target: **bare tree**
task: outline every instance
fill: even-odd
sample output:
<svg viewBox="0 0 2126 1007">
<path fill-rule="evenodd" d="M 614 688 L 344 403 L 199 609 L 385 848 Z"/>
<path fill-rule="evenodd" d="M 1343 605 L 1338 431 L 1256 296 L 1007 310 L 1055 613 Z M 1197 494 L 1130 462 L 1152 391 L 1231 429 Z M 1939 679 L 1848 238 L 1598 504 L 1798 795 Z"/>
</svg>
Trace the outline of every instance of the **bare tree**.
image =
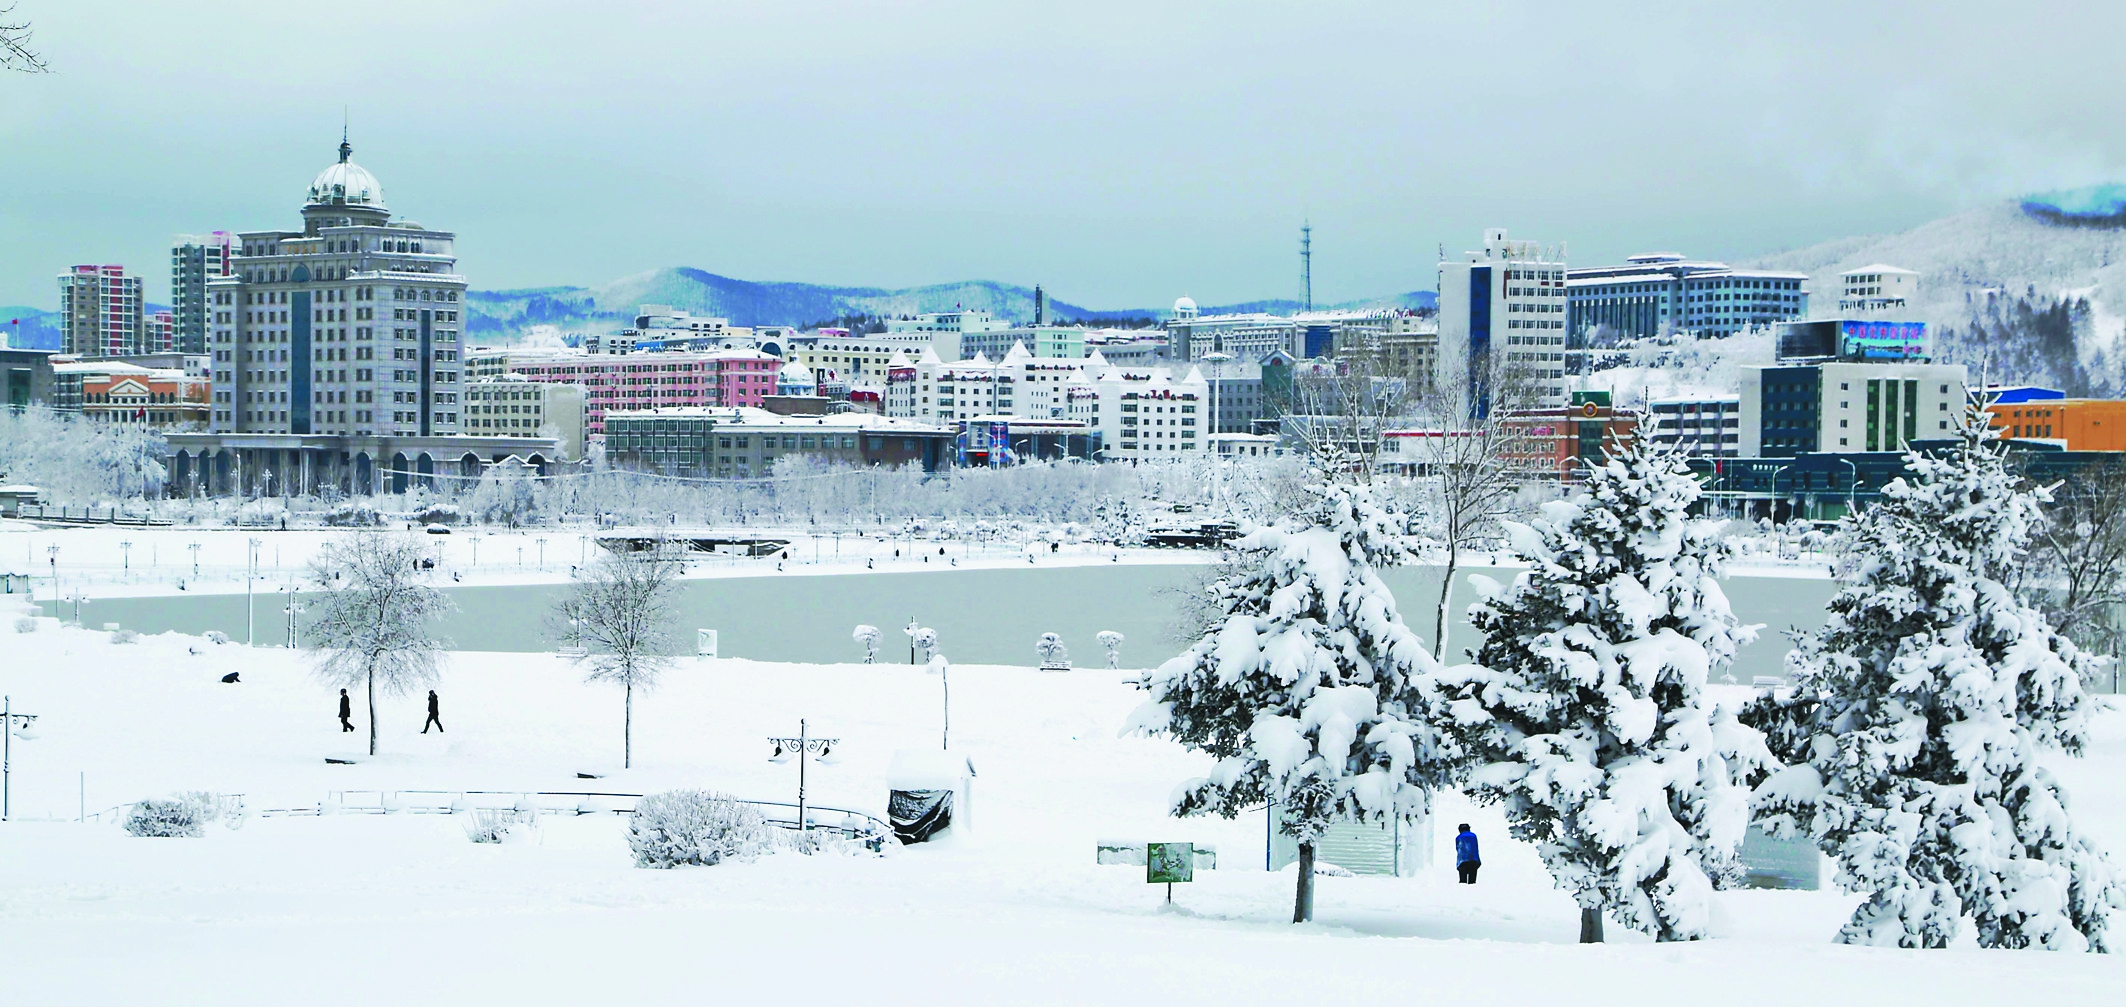
<svg viewBox="0 0 2126 1007">
<path fill-rule="evenodd" d="M 1521 372 L 1495 367 L 1488 389 L 1459 374 L 1436 384 L 1418 405 L 1419 428 L 1407 441 L 1432 532 L 1446 552 L 1434 629 L 1435 659 L 1445 661 L 1453 583 L 1465 549 L 1498 528 L 1498 520 L 1510 510 L 1534 454 L 1526 408 L 1535 401 L 1534 386 Z"/>
<path fill-rule="evenodd" d="M 1424 388 L 1430 376 L 1404 372 L 1392 366 L 1371 342 L 1355 339 L 1338 349 L 1334 359 L 1295 363 L 1290 398 L 1283 404 L 1279 430 L 1299 445 L 1321 471 L 1332 479 L 1370 483 L 1376 471 L 1387 431 L 1406 418 L 1416 393 Z"/>
<path fill-rule="evenodd" d="M 453 607 L 448 597 L 427 584 L 423 570 L 424 544 L 413 536 L 388 533 L 355 533 L 328 541 L 311 563 L 311 576 L 324 596 L 307 607 L 315 616 L 309 630 L 310 647 L 320 677 L 332 686 L 365 688 L 369 714 L 369 755 L 378 753 L 377 691 L 397 696 L 435 683 L 445 642 L 429 633 L 429 624 Z"/>
<path fill-rule="evenodd" d="M 2048 616 L 2057 632 L 2088 650 L 2117 655 L 2123 631 L 2118 614 L 2126 602 L 2126 463 L 2108 460 L 2092 464 L 2053 488 L 2047 526 L 2033 542 L 2025 558 L 2020 584 L 2033 603 Z"/>
<path fill-rule="evenodd" d="M 16 5 L 10 4 L 0 10 L 0 69 L 31 73 L 47 73 L 50 69 L 38 53 L 30 47 L 31 27 L 28 21 L 15 22 L 10 17 Z"/>
<path fill-rule="evenodd" d="M 557 604 L 552 617 L 558 637 L 566 644 L 582 648 L 574 660 L 589 667 L 588 682 L 618 682 L 625 690 L 623 768 L 631 768 L 632 698 L 636 689 L 654 689 L 659 673 L 669 665 L 672 646 L 670 626 L 675 614 L 670 606 L 677 589 L 677 563 L 656 551 L 609 553 L 579 573 L 570 593 Z"/>
</svg>

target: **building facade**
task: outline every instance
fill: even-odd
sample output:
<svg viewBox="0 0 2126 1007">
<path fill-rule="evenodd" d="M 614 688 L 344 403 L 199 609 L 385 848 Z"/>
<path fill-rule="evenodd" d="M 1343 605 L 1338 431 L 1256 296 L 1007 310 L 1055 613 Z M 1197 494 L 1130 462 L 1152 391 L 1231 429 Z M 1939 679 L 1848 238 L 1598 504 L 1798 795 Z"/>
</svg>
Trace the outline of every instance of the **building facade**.
<svg viewBox="0 0 2126 1007">
<path fill-rule="evenodd" d="M 522 375 L 506 375 L 496 378 L 464 382 L 461 423 L 466 433 L 478 436 L 538 438 L 557 440 L 560 461 L 578 461 L 584 457 L 586 432 L 586 389 L 580 384 L 533 381 Z"/>
<path fill-rule="evenodd" d="M 1199 368 L 1190 367 L 1177 379 L 1168 366 L 1142 369 L 1119 367 L 1096 359 L 1064 390 L 1067 418 L 1079 421 L 1099 436 L 1103 461 L 1168 460 L 1209 449 L 1209 387 Z"/>
<path fill-rule="evenodd" d="M 1499 373 L 1508 367 L 1528 386 L 1537 406 L 1567 405 L 1566 366 L 1568 299 L 1567 268 L 1561 254 L 1546 253 L 1537 242 L 1509 239 L 1505 229 L 1487 229 L 1482 249 L 1466 252 L 1463 259 L 1438 264 L 1439 324 L 1434 388 L 1469 388 L 1476 412 L 1488 413 L 1490 392 Z"/>
<path fill-rule="evenodd" d="M 605 440 L 607 464 L 617 468 L 678 476 L 714 478 L 767 478 L 782 459 L 800 459 L 837 466 L 897 468 L 914 464 L 929 472 L 953 463 L 955 432 L 948 428 L 862 413 L 823 415 L 783 415 L 753 408 L 727 409 L 680 407 L 614 413 L 606 418 Z"/>
<path fill-rule="evenodd" d="M 1740 453 L 1741 398 L 1734 396 L 1659 399 L 1648 402 L 1646 410 L 1646 427 L 1641 431 L 1652 443 L 1677 450 L 1689 457 L 1738 457 Z"/>
<path fill-rule="evenodd" d="M 2126 452 L 2126 401 L 2062 397 L 2017 401 L 1995 400 L 1987 406 L 1991 426 L 2008 440 L 2045 442 L 2069 452 Z"/>
<path fill-rule="evenodd" d="M 228 232 L 217 231 L 204 235 L 181 235 L 174 241 L 171 254 L 172 315 L 174 323 L 173 341 L 170 349 L 180 353 L 203 354 L 208 352 L 210 309 L 208 305 L 207 283 L 210 279 L 229 276 L 233 267 L 236 239 Z"/>
<path fill-rule="evenodd" d="M 556 349 L 482 348 L 466 355 L 469 378 L 480 381 L 514 373 L 530 381 L 580 385 L 585 389 L 586 436 L 602 435 L 605 416 L 615 411 L 685 407 L 758 407 L 764 398 L 775 394 L 781 360 L 760 350 L 738 349 L 695 352 L 587 353 Z"/>
<path fill-rule="evenodd" d="M 1807 273 L 1738 269 L 1719 262 L 1689 260 L 1672 252 L 1628 257 L 1626 265 L 1568 269 L 1567 329 L 1578 347 L 1610 345 L 1619 340 L 1687 333 L 1709 337 L 1724 337 L 1748 328 L 1807 317 L 1809 306 Z"/>
<path fill-rule="evenodd" d="M 56 399 L 74 407 L 85 420 L 107 425 L 136 426 L 171 432 L 205 431 L 209 424 L 211 382 L 202 375 L 187 373 L 184 369 L 147 367 L 109 357 L 54 363 Z"/>
<path fill-rule="evenodd" d="M 1739 456 L 1746 458 L 1790 457 L 1803 452 L 1864 452 L 1904 450 L 1912 441 L 1950 437 L 1966 401 L 1965 368 L 1961 365 L 1925 363 L 1823 362 L 1744 367 L 1741 380 L 1739 422 Z"/>
<path fill-rule="evenodd" d="M 78 265 L 58 277 L 63 352 L 80 357 L 117 356 L 151 351 L 146 346 L 147 337 L 142 278 L 126 275 L 123 265 Z"/>
<path fill-rule="evenodd" d="M 379 182 L 351 159 L 351 146 L 342 141 L 338 160 L 315 177 L 302 209 L 303 230 L 244 232 L 229 274 L 207 279 L 215 391 L 213 423 L 215 432 L 405 438 L 449 436 L 459 431 L 463 276 L 456 272 L 453 234 L 391 219 Z"/>
<path fill-rule="evenodd" d="M 1919 272 L 1883 264 L 1873 264 L 1841 273 L 1840 313 L 1865 315 L 1883 312 L 1904 312 L 1917 300 L 1921 276 Z"/>
</svg>

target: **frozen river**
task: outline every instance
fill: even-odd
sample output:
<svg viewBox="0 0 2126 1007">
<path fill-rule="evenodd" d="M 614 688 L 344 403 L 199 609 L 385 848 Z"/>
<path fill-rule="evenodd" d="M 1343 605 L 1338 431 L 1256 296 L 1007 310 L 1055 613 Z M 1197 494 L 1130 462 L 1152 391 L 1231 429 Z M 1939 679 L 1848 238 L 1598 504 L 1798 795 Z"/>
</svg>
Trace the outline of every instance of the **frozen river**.
<svg viewBox="0 0 2126 1007">
<path fill-rule="evenodd" d="M 1079 666 L 1104 661 L 1093 635 L 1105 629 L 1125 633 L 1124 666 L 1142 667 L 1157 663 L 1182 648 L 1174 633 L 1179 593 L 1201 576 L 1202 566 L 1121 564 L 1032 569 L 951 569 L 938 571 L 809 575 L 796 573 L 686 580 L 678 602 L 678 645 L 691 651 L 696 628 L 717 629 L 721 656 L 821 664 L 862 659 L 850 631 L 859 622 L 879 626 L 885 633 L 880 660 L 908 661 L 907 639 L 899 630 L 912 618 L 939 631 L 941 650 L 957 663 L 1036 664 L 1033 643 L 1043 632 L 1059 632 Z M 545 584 L 447 588 L 458 608 L 441 629 L 456 649 L 535 653 L 553 648 L 544 615 L 566 586 Z M 1738 681 L 1779 673 L 1789 628 L 1819 626 L 1834 585 L 1824 579 L 1736 576 L 1725 583 L 1733 608 L 1744 622 L 1766 624 L 1759 641 L 1744 648 L 1733 671 Z M 246 632 L 245 596 L 224 594 L 97 599 L 83 615 L 90 626 L 111 622 L 146 633 L 218 630 L 241 642 Z M 1408 622 L 1429 640 L 1439 580 L 1437 567 L 1407 567 L 1384 574 Z M 267 593 L 252 600 L 259 644 L 277 644 L 286 639 L 285 595 Z M 1462 613 L 1474 599 L 1466 578 L 1458 577 L 1450 642 L 1457 655 L 1475 639 Z M 1507 581 L 1514 571 L 1476 568 L 1476 572 Z M 71 615 L 71 609 L 46 603 L 47 611 Z"/>
</svg>

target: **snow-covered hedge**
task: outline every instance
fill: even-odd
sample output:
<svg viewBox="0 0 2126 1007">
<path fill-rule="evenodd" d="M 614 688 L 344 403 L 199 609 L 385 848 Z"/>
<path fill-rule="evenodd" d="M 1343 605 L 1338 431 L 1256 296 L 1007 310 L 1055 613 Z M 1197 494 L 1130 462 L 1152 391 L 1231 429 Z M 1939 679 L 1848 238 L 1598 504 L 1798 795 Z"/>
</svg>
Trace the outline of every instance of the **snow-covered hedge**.
<svg viewBox="0 0 2126 1007">
<path fill-rule="evenodd" d="M 628 841 L 639 867 L 715 866 L 727 859 L 749 859 L 768 851 L 772 844 L 767 823 L 759 811 L 724 794 L 701 790 L 689 789 L 646 795 L 637 805 L 630 822 Z"/>
<path fill-rule="evenodd" d="M 119 645 L 129 645 L 138 643 L 140 637 L 137 631 L 129 629 L 121 629 L 111 633 L 110 642 Z"/>
<path fill-rule="evenodd" d="M 415 523 L 423 525 L 432 524 L 441 524 L 448 525 L 455 524 L 460 520 L 461 512 L 457 506 L 446 504 L 435 504 L 423 508 L 413 514 L 412 518 Z"/>
<path fill-rule="evenodd" d="M 16 633 L 34 633 L 38 628 L 38 620 L 34 617 L 18 617 L 13 624 Z"/>
<path fill-rule="evenodd" d="M 509 809 L 471 809 L 464 826 L 469 839 L 474 843 L 487 844 L 498 844 L 507 840 L 514 831 L 536 827 L 535 815 L 528 815 Z"/>
<path fill-rule="evenodd" d="M 194 800 L 180 799 L 147 799 L 136 804 L 123 825 L 125 830 L 136 837 L 200 837 L 203 833 L 205 824 L 209 819 L 207 809 Z"/>
<path fill-rule="evenodd" d="M 373 507 L 362 503 L 347 502 L 334 507 L 323 516 L 323 521 L 326 525 L 336 527 L 372 527 L 381 524 L 381 514 Z"/>
</svg>

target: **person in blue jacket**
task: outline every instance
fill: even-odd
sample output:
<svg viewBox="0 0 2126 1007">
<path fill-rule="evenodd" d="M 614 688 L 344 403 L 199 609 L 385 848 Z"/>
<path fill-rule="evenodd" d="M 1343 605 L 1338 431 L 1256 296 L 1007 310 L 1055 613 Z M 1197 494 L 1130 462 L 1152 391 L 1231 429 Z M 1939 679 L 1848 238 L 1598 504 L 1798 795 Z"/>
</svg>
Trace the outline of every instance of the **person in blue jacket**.
<svg viewBox="0 0 2126 1007">
<path fill-rule="evenodd" d="M 1478 871 L 1481 865 L 1478 847 L 1478 839 L 1467 823 L 1458 825 L 1458 833 L 1455 839 L 1455 847 L 1458 875 L 1458 883 L 1475 885 Z"/>
</svg>

